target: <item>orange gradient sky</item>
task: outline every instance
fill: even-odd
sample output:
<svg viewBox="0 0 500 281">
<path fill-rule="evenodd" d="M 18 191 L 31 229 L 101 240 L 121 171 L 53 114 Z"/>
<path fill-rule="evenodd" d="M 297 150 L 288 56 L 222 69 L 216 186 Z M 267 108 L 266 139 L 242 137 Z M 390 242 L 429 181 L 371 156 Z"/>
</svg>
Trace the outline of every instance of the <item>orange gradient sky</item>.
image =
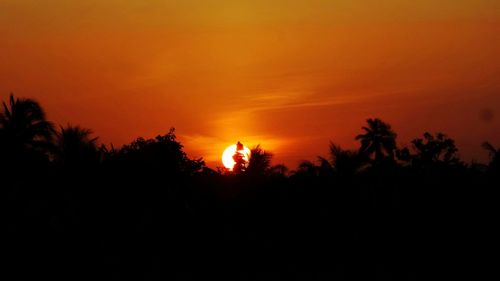
<svg viewBox="0 0 500 281">
<path fill-rule="evenodd" d="M 76 124 L 93 129 L 103 143 L 121 145 L 139 136 L 150 137 L 166 132 L 173 126 L 191 157 L 204 157 L 212 167 L 221 166 L 220 157 L 225 147 L 240 140 L 247 146 L 259 144 L 275 153 L 275 163 L 284 162 L 292 168 L 301 160 L 327 154 L 329 140 L 348 148 L 357 148 L 354 138 L 367 117 L 379 117 L 393 125 L 399 136 L 398 143 L 404 145 L 425 131 L 443 131 L 456 140 L 465 160 L 487 160 L 487 155 L 479 146 L 486 140 L 500 147 L 500 0 L 302 0 L 172 0 L 168 1 L 152 0 L 0 0 L 0 99 L 5 100 L 11 92 L 19 96 L 35 98 L 45 107 L 51 120 L 59 124 Z"/>
</svg>

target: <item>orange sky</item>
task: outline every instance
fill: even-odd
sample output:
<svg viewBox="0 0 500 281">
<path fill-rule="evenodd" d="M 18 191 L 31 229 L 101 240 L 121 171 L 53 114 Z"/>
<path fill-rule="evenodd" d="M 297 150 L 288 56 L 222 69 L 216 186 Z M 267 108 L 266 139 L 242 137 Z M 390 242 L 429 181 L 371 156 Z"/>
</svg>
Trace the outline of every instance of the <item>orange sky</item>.
<svg viewBox="0 0 500 281">
<path fill-rule="evenodd" d="M 10 92 L 39 100 L 46 109 L 50 119 L 60 124 L 72 123 L 92 128 L 104 143 L 124 144 L 139 136 L 152 137 L 174 126 L 191 157 L 204 156 L 212 167 L 220 164 L 220 155 L 225 147 L 240 140 L 250 147 L 259 143 L 276 154 L 275 163 L 283 162 L 294 168 L 300 160 L 326 154 L 330 140 L 350 149 L 357 146 L 353 139 L 367 117 L 379 117 L 391 123 L 399 135 L 398 143 L 404 145 L 425 131 L 443 131 L 456 139 L 464 159 L 487 159 L 479 144 L 487 140 L 500 147 L 500 0 L 367 0 L 363 1 L 341 0 L 212 0 L 106 0 L 0 0 L 0 98 L 4 101 Z M 493 119 L 487 122 L 481 118 L 482 112 L 493 112 Z"/>
</svg>

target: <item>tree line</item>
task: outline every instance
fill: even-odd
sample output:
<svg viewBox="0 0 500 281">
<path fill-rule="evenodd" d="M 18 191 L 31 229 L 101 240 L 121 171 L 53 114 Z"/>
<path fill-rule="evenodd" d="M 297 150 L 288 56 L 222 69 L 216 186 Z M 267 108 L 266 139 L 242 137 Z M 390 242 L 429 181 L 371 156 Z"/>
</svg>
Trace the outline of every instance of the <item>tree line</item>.
<svg viewBox="0 0 500 281">
<path fill-rule="evenodd" d="M 8 268 L 22 280 L 43 275 L 80 279 L 98 276 L 113 280 L 162 279 L 185 280 L 287 280 L 291 279 L 344 280 L 372 279 L 397 280 L 427 279 L 437 271 L 444 275 L 460 271 L 460 265 L 476 265 L 461 255 L 473 249 L 466 239 L 473 239 L 477 244 L 486 243 L 488 222 L 493 214 L 486 209 L 495 205 L 493 191 L 499 181 L 500 149 L 486 142 L 482 145 L 490 157 L 489 164 L 467 163 L 459 159 L 455 141 L 443 133 L 426 133 L 412 141 L 410 147 L 396 147 L 396 134 L 389 124 L 377 118 L 370 118 L 355 138 L 361 144 L 358 150 L 347 150 L 331 142 L 328 156 L 302 162 L 293 172 L 283 165 L 272 165 L 272 154 L 259 146 L 253 147 L 248 163 L 236 152 L 234 169 L 209 169 L 202 159 L 190 159 L 176 138 L 174 129 L 153 139 L 139 138 L 119 148 L 101 145 L 90 129 L 74 125 L 57 127 L 47 119 L 44 110 L 37 101 L 10 96 L 0 112 L 0 175 L 2 179 L 2 204 L 6 209 Z"/>
</svg>

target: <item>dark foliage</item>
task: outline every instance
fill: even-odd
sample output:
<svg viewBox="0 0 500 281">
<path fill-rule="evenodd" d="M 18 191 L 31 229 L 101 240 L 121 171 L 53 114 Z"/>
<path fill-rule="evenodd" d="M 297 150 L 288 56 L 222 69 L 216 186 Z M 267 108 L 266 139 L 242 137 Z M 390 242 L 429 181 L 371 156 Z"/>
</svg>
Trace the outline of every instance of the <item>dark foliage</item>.
<svg viewBox="0 0 500 281">
<path fill-rule="evenodd" d="M 89 129 L 81 128 L 78 126 L 73 126 L 69 125 L 65 128 L 61 127 L 59 132 L 56 133 L 56 147 L 54 155 L 54 162 L 64 167 L 81 168 L 98 165 L 100 160 L 100 152 L 97 147 L 96 143 L 99 138 L 91 138 L 92 131 Z"/>
<path fill-rule="evenodd" d="M 373 119 L 367 119 L 367 126 L 362 127 L 365 133 L 360 135 L 356 136 L 356 140 L 360 140 L 361 144 L 360 153 L 368 157 L 374 156 L 373 161 L 378 164 L 386 159 L 392 160 L 394 157 L 394 151 L 396 148 L 396 134 L 392 130 L 390 125 L 377 118 Z"/>
<path fill-rule="evenodd" d="M 327 157 L 319 157 L 318 162 L 304 161 L 294 172 L 281 165 L 271 166 L 272 155 L 258 146 L 253 149 L 249 163 L 242 162 L 234 172 L 216 171 L 206 167 L 202 159 L 189 159 L 172 130 L 153 139 L 138 139 L 120 148 L 100 146 L 90 130 L 75 126 L 68 126 L 55 133 L 39 105 L 32 100 L 11 98 L 0 114 L 1 201 L 5 210 L 3 254 L 7 257 L 4 270 L 5 280 L 30 280 L 43 278 L 73 280 L 103 279 L 108 280 L 405 280 L 452 279 L 454 275 L 477 280 L 493 261 L 477 249 L 489 249 L 495 235 L 492 206 L 496 206 L 496 195 L 491 191 L 498 187 L 498 150 L 490 144 L 482 145 L 490 153 L 491 162 L 488 166 L 468 165 L 460 161 L 453 140 L 443 134 L 424 134 L 423 138 L 414 140 L 411 148 L 396 149 L 396 135 L 388 124 L 378 119 L 369 119 L 363 134 L 356 137 L 362 143 L 359 151 L 346 150 L 332 143 Z"/>
<path fill-rule="evenodd" d="M 414 166 L 425 166 L 442 163 L 442 164 L 447 165 L 458 164 L 459 160 L 456 154 L 458 151 L 453 140 L 449 138 L 443 133 L 439 133 L 435 136 L 425 132 L 423 139 L 418 138 L 412 141 L 413 146 L 416 153 L 413 155 L 407 154 L 409 158 Z"/>
<path fill-rule="evenodd" d="M 46 120 L 45 112 L 36 101 L 29 99 L 19 99 L 10 94 L 9 103 L 3 102 L 3 109 L 0 113 L 0 152 L 3 162 L 0 168 L 5 171 L 17 169 L 28 164 L 40 164 L 52 147 L 51 142 L 54 131 L 52 123 Z"/>
<path fill-rule="evenodd" d="M 243 144 L 239 141 L 236 145 L 236 150 L 234 156 L 233 154 L 234 165 L 232 171 L 235 174 L 241 174 L 245 172 L 249 163 L 245 157 L 244 153 L 245 153 Z"/>
</svg>

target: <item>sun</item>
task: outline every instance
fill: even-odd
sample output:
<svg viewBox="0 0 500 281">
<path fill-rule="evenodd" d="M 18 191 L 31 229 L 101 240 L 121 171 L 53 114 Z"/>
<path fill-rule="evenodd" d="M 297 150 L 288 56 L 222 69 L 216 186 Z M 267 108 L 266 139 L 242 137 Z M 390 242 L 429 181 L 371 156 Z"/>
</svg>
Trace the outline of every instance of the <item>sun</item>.
<svg viewBox="0 0 500 281">
<path fill-rule="evenodd" d="M 236 163 L 233 158 L 237 150 L 237 145 L 231 145 L 223 152 L 222 159 L 223 164 L 227 169 L 232 170 L 234 166 Z M 250 157 L 251 152 L 249 148 L 245 146 L 244 146 L 243 150 L 239 150 L 243 155 L 243 159 L 248 162 Z"/>
</svg>

